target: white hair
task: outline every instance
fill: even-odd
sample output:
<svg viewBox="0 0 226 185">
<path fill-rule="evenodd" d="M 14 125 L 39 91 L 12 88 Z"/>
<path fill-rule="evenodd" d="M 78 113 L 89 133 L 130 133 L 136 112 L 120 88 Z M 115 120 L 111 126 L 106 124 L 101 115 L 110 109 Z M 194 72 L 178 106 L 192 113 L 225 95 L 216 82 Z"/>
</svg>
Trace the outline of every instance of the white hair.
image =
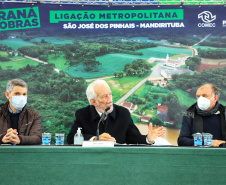
<svg viewBox="0 0 226 185">
<path fill-rule="evenodd" d="M 87 98 L 90 104 L 91 104 L 90 101 L 91 99 L 95 99 L 96 101 L 97 96 L 95 91 L 94 90 L 95 85 L 98 85 L 96 84 L 101 85 L 105 85 L 110 88 L 108 84 L 105 80 L 96 80 L 94 81 L 90 84 L 89 85 L 87 88 L 86 92 Z"/>
</svg>

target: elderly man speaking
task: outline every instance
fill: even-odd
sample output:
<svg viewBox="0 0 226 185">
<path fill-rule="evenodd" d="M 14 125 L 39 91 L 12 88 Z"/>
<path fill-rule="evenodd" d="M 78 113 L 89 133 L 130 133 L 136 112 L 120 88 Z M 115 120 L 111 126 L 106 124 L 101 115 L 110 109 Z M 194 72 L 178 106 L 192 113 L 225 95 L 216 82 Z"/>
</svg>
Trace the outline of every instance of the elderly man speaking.
<svg viewBox="0 0 226 185">
<path fill-rule="evenodd" d="M 73 139 L 78 127 L 82 127 L 82 133 L 85 140 L 96 140 L 97 138 L 96 136 L 97 126 L 101 116 L 105 109 L 109 108 L 108 112 L 108 116 L 105 120 L 100 123 L 100 133 L 99 140 L 106 141 L 112 141 L 123 144 L 123 143 L 132 144 L 153 144 L 155 139 L 164 135 L 165 131 L 162 126 L 157 129 L 152 129 L 152 123 L 149 124 L 149 128 L 147 136 L 141 134 L 138 129 L 133 122 L 129 111 L 124 107 L 113 104 L 112 93 L 108 84 L 103 80 L 96 80 L 89 85 L 86 92 L 87 97 L 90 105 L 86 107 L 76 111 L 75 115 L 76 119 L 67 138 L 68 144 L 73 144 Z"/>
</svg>

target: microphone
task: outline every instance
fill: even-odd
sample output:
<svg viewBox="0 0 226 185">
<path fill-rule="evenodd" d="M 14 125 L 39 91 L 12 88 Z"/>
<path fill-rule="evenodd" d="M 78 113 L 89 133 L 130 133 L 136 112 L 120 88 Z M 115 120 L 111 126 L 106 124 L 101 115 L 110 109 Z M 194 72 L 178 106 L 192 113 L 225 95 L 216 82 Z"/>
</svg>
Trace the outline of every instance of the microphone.
<svg viewBox="0 0 226 185">
<path fill-rule="evenodd" d="M 111 108 L 109 107 L 105 109 L 103 114 L 101 116 L 97 126 L 97 141 L 99 141 L 99 126 L 101 121 L 106 120 L 104 119 L 108 116 L 108 112 L 107 111 Z"/>
</svg>

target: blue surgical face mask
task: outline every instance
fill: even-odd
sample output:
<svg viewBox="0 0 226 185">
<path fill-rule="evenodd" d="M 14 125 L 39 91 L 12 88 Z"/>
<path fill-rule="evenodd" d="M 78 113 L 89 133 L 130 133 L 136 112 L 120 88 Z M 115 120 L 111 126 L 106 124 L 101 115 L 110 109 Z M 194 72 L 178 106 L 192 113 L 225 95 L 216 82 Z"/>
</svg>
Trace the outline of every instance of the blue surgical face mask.
<svg viewBox="0 0 226 185">
<path fill-rule="evenodd" d="M 23 108 L 27 103 L 27 96 L 12 96 L 12 102 L 11 103 L 13 107 L 17 110 L 19 110 L 19 111 L 23 109 Z"/>
</svg>

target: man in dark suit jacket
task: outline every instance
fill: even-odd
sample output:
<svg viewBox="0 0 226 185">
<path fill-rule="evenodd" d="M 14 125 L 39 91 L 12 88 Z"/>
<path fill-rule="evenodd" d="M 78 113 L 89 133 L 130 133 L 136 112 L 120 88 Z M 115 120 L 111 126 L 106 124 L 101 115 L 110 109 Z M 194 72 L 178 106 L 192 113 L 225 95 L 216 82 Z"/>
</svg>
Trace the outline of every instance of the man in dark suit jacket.
<svg viewBox="0 0 226 185">
<path fill-rule="evenodd" d="M 165 131 L 163 127 L 153 130 L 150 122 L 148 134 L 147 136 L 141 134 L 138 129 L 134 124 L 130 114 L 126 108 L 113 104 L 112 96 L 110 88 L 107 83 L 103 80 L 96 80 L 88 86 L 86 93 L 89 101 L 91 105 L 76 111 L 75 115 L 76 119 L 67 138 L 68 144 L 73 144 L 73 140 L 74 136 L 77 131 L 78 127 L 82 127 L 82 133 L 85 140 L 96 140 L 97 125 L 100 119 L 101 114 L 103 113 L 105 109 L 109 107 L 107 119 L 100 123 L 100 135 L 99 140 L 106 141 L 113 141 L 118 143 L 137 144 L 153 144 L 155 139 L 164 135 Z"/>
<path fill-rule="evenodd" d="M 194 146 L 194 140 L 192 134 L 199 132 L 200 133 L 204 132 L 205 133 L 211 133 L 213 136 L 212 145 L 217 147 L 220 145 L 225 143 L 226 139 L 226 124 L 225 111 L 225 107 L 218 102 L 219 95 L 219 91 L 217 87 L 212 84 L 204 84 L 198 88 L 196 93 L 197 99 L 197 103 L 193 104 L 190 108 L 188 108 L 183 117 L 182 127 L 180 133 L 178 140 L 178 146 Z"/>
</svg>

